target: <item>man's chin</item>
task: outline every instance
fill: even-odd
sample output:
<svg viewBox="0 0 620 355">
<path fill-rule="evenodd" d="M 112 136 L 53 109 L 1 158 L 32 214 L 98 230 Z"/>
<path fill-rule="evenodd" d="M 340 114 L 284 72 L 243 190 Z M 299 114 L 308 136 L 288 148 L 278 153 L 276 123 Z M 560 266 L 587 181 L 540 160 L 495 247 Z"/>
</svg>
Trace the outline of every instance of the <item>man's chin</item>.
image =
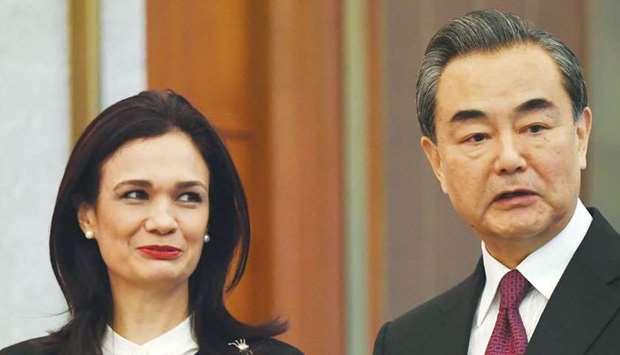
<svg viewBox="0 0 620 355">
<path fill-rule="evenodd" d="M 540 216 L 515 216 L 511 218 L 510 216 L 504 220 L 499 220 L 489 225 L 481 231 L 481 234 L 498 240 L 515 241 L 515 242 L 528 240 L 538 238 L 544 238 L 544 235 L 549 228 L 549 223 L 546 223 L 546 220 Z"/>
</svg>

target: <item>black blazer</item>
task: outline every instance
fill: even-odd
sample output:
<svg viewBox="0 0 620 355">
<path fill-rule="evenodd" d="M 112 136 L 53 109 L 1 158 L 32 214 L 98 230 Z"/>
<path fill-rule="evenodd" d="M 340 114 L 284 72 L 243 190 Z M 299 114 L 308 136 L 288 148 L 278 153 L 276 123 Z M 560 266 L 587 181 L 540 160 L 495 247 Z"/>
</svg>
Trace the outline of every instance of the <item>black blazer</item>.
<svg viewBox="0 0 620 355">
<path fill-rule="evenodd" d="M 241 352 L 232 346 L 230 350 L 227 354 L 248 355 L 303 355 L 303 353 L 297 349 L 283 342 L 273 339 L 267 339 L 254 342 L 249 342 L 251 352 Z M 36 345 L 46 337 L 42 337 L 19 343 L 4 349 L 0 350 L 0 355 L 57 355 L 58 351 L 41 351 L 40 347 Z M 209 354 L 198 353 L 195 355 L 207 355 Z"/>
<path fill-rule="evenodd" d="M 572 258 L 544 310 L 527 348 L 526 355 L 601 355 L 620 354 L 620 317 L 618 313 L 620 306 L 620 236 L 596 209 L 589 209 L 594 219 L 583 241 Z M 387 323 L 382 327 L 375 342 L 374 355 L 443 355 L 467 354 L 470 334 L 475 310 L 485 283 L 485 275 L 483 266 L 480 260 L 474 273 L 454 288 L 416 308 L 397 319 Z"/>
</svg>

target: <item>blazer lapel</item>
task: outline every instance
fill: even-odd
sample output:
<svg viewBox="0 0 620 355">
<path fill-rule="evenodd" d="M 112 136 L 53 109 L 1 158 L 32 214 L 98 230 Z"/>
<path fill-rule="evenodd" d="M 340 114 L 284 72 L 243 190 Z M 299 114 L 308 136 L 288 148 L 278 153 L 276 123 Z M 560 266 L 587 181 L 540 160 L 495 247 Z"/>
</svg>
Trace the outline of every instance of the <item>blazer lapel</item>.
<svg viewBox="0 0 620 355">
<path fill-rule="evenodd" d="M 528 345 L 527 355 L 547 354 L 583 355 L 620 308 L 620 289 L 614 284 L 620 276 L 620 239 L 618 235 L 597 210 L 592 209 L 593 221 L 583 241 L 570 262 L 548 303 L 540 319 L 537 327 Z"/>
<path fill-rule="evenodd" d="M 431 333 L 429 339 L 426 343 L 424 354 L 443 354 L 450 355 L 467 354 L 468 346 L 474 314 L 485 282 L 485 275 L 482 260 L 480 260 L 473 274 L 461 283 L 450 298 L 439 304 L 438 306 L 442 314 L 441 319 L 441 323 L 437 330 Z"/>
</svg>

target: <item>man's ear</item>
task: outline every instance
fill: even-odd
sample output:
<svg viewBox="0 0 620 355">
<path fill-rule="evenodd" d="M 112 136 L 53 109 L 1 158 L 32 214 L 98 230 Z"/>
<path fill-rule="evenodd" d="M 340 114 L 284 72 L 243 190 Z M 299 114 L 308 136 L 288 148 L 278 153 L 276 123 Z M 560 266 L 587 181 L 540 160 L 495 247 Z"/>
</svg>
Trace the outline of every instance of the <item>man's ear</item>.
<svg viewBox="0 0 620 355">
<path fill-rule="evenodd" d="M 580 118 L 575 121 L 576 129 L 576 133 L 578 141 L 578 150 L 580 167 L 583 171 L 587 166 L 587 157 L 588 143 L 592 125 L 592 112 L 590 108 L 586 107 L 583 111 Z"/>
<path fill-rule="evenodd" d="M 440 184 L 441 188 L 444 193 L 447 193 L 447 189 L 446 184 L 443 173 L 442 166 L 442 161 L 436 144 L 432 141 L 430 137 L 426 136 L 422 136 L 420 140 L 420 145 L 426 156 L 431 166 L 434 173 Z"/>
<path fill-rule="evenodd" d="M 96 219 L 95 210 L 93 206 L 85 202 L 82 202 L 79 207 L 77 212 L 77 216 L 80 227 L 83 233 L 85 233 L 88 231 L 93 232 L 96 236 Z"/>
</svg>

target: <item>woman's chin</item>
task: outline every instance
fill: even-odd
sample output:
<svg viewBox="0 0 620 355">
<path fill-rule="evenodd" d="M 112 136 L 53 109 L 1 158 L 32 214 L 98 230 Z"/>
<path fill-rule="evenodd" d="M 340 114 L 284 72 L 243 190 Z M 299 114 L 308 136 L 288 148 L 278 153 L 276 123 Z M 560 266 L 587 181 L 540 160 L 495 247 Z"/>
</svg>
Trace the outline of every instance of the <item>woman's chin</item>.
<svg viewBox="0 0 620 355">
<path fill-rule="evenodd" d="M 187 281 L 190 275 L 186 275 L 183 271 L 172 269 L 158 268 L 156 269 L 146 270 L 140 273 L 134 280 L 136 284 L 148 286 L 153 286 L 160 287 L 166 285 L 178 285 L 183 283 Z"/>
</svg>

